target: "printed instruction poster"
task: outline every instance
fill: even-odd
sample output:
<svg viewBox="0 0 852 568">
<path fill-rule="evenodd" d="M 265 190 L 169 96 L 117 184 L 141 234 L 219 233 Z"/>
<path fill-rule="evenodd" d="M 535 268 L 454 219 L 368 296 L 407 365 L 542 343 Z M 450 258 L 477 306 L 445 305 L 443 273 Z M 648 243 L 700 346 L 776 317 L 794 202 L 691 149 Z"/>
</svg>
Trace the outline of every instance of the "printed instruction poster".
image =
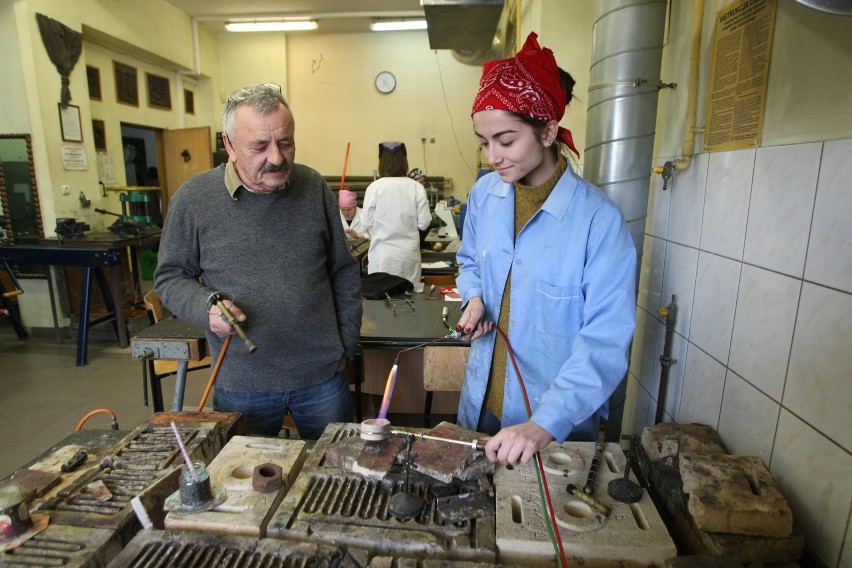
<svg viewBox="0 0 852 568">
<path fill-rule="evenodd" d="M 705 134 L 705 150 L 715 151 L 759 146 L 762 129 L 766 90 L 776 7 L 775 0 L 738 0 L 717 12 Z"/>
</svg>

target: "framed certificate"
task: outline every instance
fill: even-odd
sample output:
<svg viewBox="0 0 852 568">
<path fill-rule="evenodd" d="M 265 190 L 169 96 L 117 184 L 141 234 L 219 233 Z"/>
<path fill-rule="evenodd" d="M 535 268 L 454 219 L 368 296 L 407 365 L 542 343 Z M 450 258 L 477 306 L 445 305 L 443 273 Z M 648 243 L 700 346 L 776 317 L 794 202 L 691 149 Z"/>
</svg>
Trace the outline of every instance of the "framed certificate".
<svg viewBox="0 0 852 568">
<path fill-rule="evenodd" d="M 83 140 L 79 106 L 69 104 L 64 107 L 61 103 L 58 103 L 62 136 L 63 141 L 78 142 L 82 142 Z"/>
</svg>

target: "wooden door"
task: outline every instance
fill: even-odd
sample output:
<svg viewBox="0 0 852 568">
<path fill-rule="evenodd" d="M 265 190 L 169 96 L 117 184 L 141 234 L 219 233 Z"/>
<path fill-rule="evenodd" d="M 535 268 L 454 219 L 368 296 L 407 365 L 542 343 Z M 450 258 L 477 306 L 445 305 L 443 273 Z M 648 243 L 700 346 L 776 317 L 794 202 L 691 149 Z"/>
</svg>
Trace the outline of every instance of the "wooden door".
<svg viewBox="0 0 852 568">
<path fill-rule="evenodd" d="M 160 162 L 162 166 L 161 179 L 163 186 L 163 215 L 165 219 L 169 200 L 184 182 L 194 175 L 213 167 L 212 158 L 210 127 L 205 127 L 190 128 L 162 131 L 162 155 Z"/>
</svg>

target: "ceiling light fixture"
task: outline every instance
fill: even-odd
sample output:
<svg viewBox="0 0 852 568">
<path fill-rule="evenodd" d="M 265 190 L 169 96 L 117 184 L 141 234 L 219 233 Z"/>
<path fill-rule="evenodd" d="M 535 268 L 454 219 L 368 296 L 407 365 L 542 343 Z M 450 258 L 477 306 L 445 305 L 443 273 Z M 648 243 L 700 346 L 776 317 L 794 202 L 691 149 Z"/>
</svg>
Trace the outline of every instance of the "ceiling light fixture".
<svg viewBox="0 0 852 568">
<path fill-rule="evenodd" d="M 277 21 L 230 22 L 225 24 L 226 30 L 232 32 L 258 32 L 281 31 L 305 31 L 316 30 L 318 26 L 317 20 L 279 20 Z"/>
<path fill-rule="evenodd" d="M 419 30 L 423 30 L 427 29 L 427 23 L 425 19 L 397 19 L 395 20 L 374 20 L 370 25 L 370 29 L 373 31 L 396 31 Z"/>
</svg>

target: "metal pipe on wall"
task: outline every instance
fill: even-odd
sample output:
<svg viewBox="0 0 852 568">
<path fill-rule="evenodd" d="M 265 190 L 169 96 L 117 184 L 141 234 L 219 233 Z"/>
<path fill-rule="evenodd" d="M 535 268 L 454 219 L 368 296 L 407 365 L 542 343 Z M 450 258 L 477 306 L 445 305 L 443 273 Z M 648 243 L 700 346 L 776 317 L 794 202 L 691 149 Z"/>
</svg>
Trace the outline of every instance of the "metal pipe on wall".
<svg viewBox="0 0 852 568">
<path fill-rule="evenodd" d="M 583 175 L 619 205 L 635 244 L 640 267 L 643 246 L 653 152 L 659 89 L 663 86 L 660 76 L 667 4 L 666 0 L 597 0 L 595 10 Z M 608 421 L 608 439 L 619 440 L 626 389 L 626 380 L 621 385 L 610 399 L 610 417 Z"/>
</svg>

